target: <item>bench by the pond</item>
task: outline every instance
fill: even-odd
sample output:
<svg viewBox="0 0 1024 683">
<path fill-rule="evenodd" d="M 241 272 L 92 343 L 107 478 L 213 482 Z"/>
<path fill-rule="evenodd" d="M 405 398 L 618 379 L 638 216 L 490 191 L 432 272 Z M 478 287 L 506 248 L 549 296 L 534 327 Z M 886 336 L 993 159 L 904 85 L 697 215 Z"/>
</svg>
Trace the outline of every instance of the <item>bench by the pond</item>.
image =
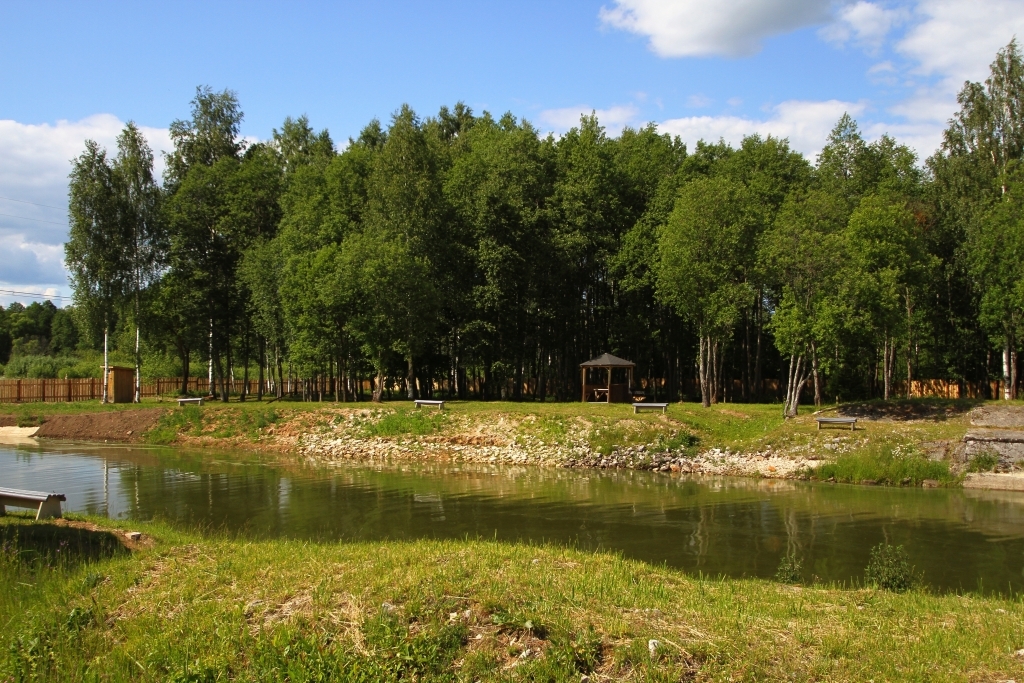
<svg viewBox="0 0 1024 683">
<path fill-rule="evenodd" d="M 179 406 L 191 404 L 203 405 L 204 401 L 203 397 L 198 397 L 194 398 L 178 398 L 177 401 Z"/>
<path fill-rule="evenodd" d="M 823 424 L 828 425 L 842 425 L 849 424 L 851 430 L 855 430 L 855 426 L 858 418 L 846 417 L 816 417 L 818 431 L 821 429 Z"/>
<path fill-rule="evenodd" d="M 659 410 L 664 413 L 667 412 L 668 403 L 647 403 L 633 402 L 634 415 L 644 410 Z"/>
<path fill-rule="evenodd" d="M 444 409 L 444 400 L 416 400 L 414 401 L 416 409 L 422 406 L 426 406 L 437 407 L 439 411 Z"/>
<path fill-rule="evenodd" d="M 0 488 L 0 514 L 6 514 L 5 506 L 32 508 L 37 510 L 36 519 L 58 518 L 62 517 L 61 502 L 67 500 L 64 494 L 49 493 L 5 488 Z"/>
</svg>

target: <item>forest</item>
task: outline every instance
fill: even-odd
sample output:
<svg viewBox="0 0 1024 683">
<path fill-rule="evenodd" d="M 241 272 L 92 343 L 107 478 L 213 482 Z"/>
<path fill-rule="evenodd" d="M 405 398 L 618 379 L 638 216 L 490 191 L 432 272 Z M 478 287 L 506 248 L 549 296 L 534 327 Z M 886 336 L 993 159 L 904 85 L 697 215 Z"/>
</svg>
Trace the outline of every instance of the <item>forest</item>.
<svg viewBox="0 0 1024 683">
<path fill-rule="evenodd" d="M 302 117 L 286 119 L 267 141 L 250 143 L 239 134 L 244 112 L 234 92 L 198 87 L 189 118 L 170 123 L 173 148 L 158 179 L 151 148 L 134 123 L 127 124 L 111 152 L 89 140 L 70 173 L 67 259 L 75 300 L 73 307 L 15 304 L 0 313 L 0 357 L 7 377 L 27 372 L 25 358 L 68 357 L 50 372 L 75 372 L 74 359 L 105 349 L 137 365 L 140 375 L 209 376 L 212 392 L 227 400 L 229 378 L 258 376 L 267 391 L 344 401 L 389 396 L 537 400 L 578 400 L 581 362 L 607 352 L 635 361 L 637 382 L 659 398 L 723 401 L 781 401 L 790 415 L 800 402 L 896 397 L 916 379 L 941 379 L 961 385 L 1001 380 L 1002 398 L 1015 398 L 1024 296 L 1024 61 L 1016 41 L 999 51 L 985 83 L 965 83 L 939 149 L 924 160 L 888 134 L 869 143 L 849 115 L 839 120 L 813 164 L 784 139 L 751 135 L 738 144 L 699 141 L 692 149 L 650 125 L 611 137 L 592 115 L 561 136 L 543 135 L 525 119 L 474 112 L 461 102 L 423 119 L 405 105 L 384 125 L 375 119 L 343 145 Z"/>
</svg>

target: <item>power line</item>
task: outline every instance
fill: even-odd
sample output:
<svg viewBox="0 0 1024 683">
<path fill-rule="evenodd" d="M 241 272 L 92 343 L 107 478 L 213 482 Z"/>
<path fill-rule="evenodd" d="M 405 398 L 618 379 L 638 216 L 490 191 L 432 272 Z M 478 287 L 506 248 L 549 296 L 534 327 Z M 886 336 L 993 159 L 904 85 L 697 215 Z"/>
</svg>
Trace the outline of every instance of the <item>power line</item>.
<svg viewBox="0 0 1024 683">
<path fill-rule="evenodd" d="M 48 208 L 51 208 L 61 210 L 66 210 L 67 207 L 60 207 L 49 205 L 41 204 L 33 202 L 6 197 L 0 196 L 0 200 L 4 200 L 21 203 Z"/>
<path fill-rule="evenodd" d="M 22 220 L 26 220 L 39 222 L 52 224 L 57 225 L 64 227 L 70 227 L 65 223 L 61 223 L 40 219 L 32 218 L 21 216 L 0 213 L 0 216 L 8 217 Z"/>
<path fill-rule="evenodd" d="M 73 297 L 70 297 L 58 295 L 47 295 L 35 293 L 15 291 L 15 290 L 0 289 L 0 295 L 9 295 L 24 296 L 49 300 L 50 299 L 73 300 Z"/>
</svg>

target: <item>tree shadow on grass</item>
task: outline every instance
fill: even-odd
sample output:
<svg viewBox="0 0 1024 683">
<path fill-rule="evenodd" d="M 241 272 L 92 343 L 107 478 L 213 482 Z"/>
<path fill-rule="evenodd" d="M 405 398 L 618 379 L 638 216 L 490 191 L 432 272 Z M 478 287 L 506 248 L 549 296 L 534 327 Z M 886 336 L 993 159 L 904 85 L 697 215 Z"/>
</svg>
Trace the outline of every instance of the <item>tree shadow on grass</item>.
<svg viewBox="0 0 1024 683">
<path fill-rule="evenodd" d="M 43 564 L 49 566 L 69 567 L 128 554 L 129 550 L 118 536 L 108 531 L 64 524 L 38 522 L 13 517 L 0 524 L 0 547 L 6 552 L 16 555 L 20 562 L 27 565 Z"/>
<path fill-rule="evenodd" d="M 897 399 L 888 401 L 876 400 L 840 405 L 837 411 L 839 415 L 870 420 L 892 420 L 897 421 L 920 420 L 942 421 L 959 416 L 984 403 L 983 399 L 951 399 L 926 398 L 922 399 Z"/>
</svg>

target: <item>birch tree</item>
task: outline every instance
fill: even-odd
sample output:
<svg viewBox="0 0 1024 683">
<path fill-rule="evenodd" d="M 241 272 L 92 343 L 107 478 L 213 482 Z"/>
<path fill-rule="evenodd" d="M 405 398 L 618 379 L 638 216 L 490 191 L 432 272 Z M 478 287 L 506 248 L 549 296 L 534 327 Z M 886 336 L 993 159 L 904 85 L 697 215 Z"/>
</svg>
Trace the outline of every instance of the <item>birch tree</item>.
<svg viewBox="0 0 1024 683">
<path fill-rule="evenodd" d="M 660 230 L 659 241 L 660 258 L 657 289 L 659 297 L 696 328 L 699 340 L 697 363 L 702 402 L 705 407 L 718 402 L 723 355 L 722 350 L 737 320 L 741 306 L 750 299 L 751 293 L 743 280 L 741 269 L 743 252 L 750 247 L 747 240 L 746 192 L 742 185 L 721 177 L 695 179 L 682 188 L 668 221 Z"/>
<path fill-rule="evenodd" d="M 124 222 L 120 215 L 116 180 L 105 153 L 94 140 L 86 140 L 86 150 L 72 162 L 69 187 L 69 235 L 65 247 L 65 262 L 69 271 L 76 305 L 92 326 L 99 325 L 103 335 L 103 374 L 102 403 L 108 403 L 109 347 L 109 334 L 117 306 L 127 288 L 131 271 L 125 248 Z"/>
<path fill-rule="evenodd" d="M 118 153 L 113 163 L 112 173 L 115 182 L 120 220 L 124 223 L 122 229 L 125 264 L 129 271 L 127 286 L 131 302 L 135 332 L 134 358 L 135 366 L 134 400 L 137 404 L 141 399 L 141 368 L 140 333 L 143 292 L 156 278 L 162 255 L 166 252 L 159 211 L 161 193 L 153 175 L 153 153 L 146 140 L 134 122 L 129 122 L 117 139 Z"/>
</svg>

